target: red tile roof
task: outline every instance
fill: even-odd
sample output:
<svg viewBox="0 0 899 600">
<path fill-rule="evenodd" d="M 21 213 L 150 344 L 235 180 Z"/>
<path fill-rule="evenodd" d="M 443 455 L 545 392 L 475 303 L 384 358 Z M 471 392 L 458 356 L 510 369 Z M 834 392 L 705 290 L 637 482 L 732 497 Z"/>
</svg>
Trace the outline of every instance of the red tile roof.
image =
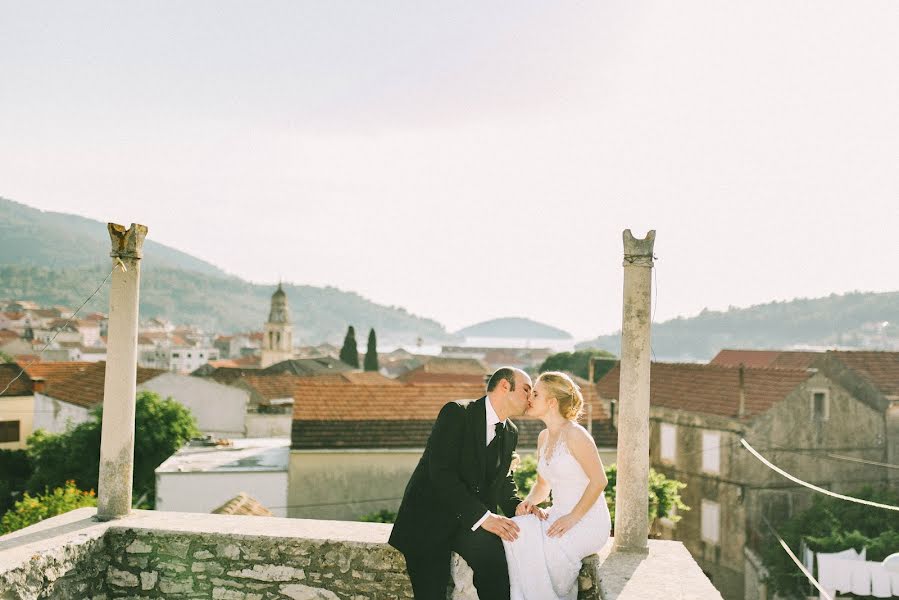
<svg viewBox="0 0 899 600">
<path fill-rule="evenodd" d="M 28 377 L 27 372 L 20 375 L 21 367 L 14 363 L 0 363 L 0 392 L 9 386 L 5 393 L 0 393 L 4 397 L 23 396 L 32 396 L 33 384 L 32 380 Z"/>
<path fill-rule="evenodd" d="M 95 362 L 77 361 L 62 361 L 42 362 L 29 365 L 27 361 L 19 359 L 18 364 L 24 367 L 27 374 L 32 378 L 43 378 L 48 386 L 61 381 L 75 374 L 82 372 L 89 367 L 96 364 Z"/>
<path fill-rule="evenodd" d="M 14 331 L 7 329 L 0 329 L 0 343 L 4 343 L 11 340 L 17 339 L 20 337 L 19 334 Z"/>
<path fill-rule="evenodd" d="M 848 368 L 865 378 L 885 396 L 899 396 L 899 352 L 875 351 L 827 351 L 827 357 L 836 359 Z"/>
<path fill-rule="evenodd" d="M 765 350 L 745 350 L 723 349 L 708 364 L 732 367 L 743 365 L 748 368 L 770 368 L 793 369 L 807 369 L 815 359 L 821 356 L 821 352 L 797 351 Z"/>
<path fill-rule="evenodd" d="M 245 492 L 241 492 L 236 496 L 219 507 L 213 510 L 211 514 L 237 515 L 254 516 L 275 516 L 267 508 Z"/>
<path fill-rule="evenodd" d="M 301 378 L 290 374 L 262 375 L 250 374 L 246 374 L 235 381 L 235 384 L 250 388 L 257 393 L 262 399 L 267 400 L 293 398 L 297 387 Z"/>
<path fill-rule="evenodd" d="M 739 405 L 739 368 L 700 364 L 652 363 L 650 379 L 650 405 L 698 413 L 737 418 Z M 745 368 L 744 373 L 744 390 L 747 419 L 765 412 L 811 376 L 807 370 L 767 369 L 757 369 Z M 620 363 L 597 382 L 598 393 L 605 398 L 619 398 Z"/>
<path fill-rule="evenodd" d="M 398 376 L 396 380 L 406 383 L 426 384 L 424 383 L 435 384 L 439 383 L 446 384 L 477 384 L 483 386 L 486 382 L 486 374 L 464 374 L 442 373 L 429 373 L 424 370 L 424 365 Z"/>
<path fill-rule="evenodd" d="M 306 377 L 297 386 L 294 396 L 292 448 L 419 448 L 425 445 L 435 418 L 444 404 L 453 400 L 481 398 L 485 393 L 484 384 L 398 384 L 359 385 L 338 381 L 342 374 L 330 376 Z M 593 407 L 593 432 L 598 445 L 615 446 L 616 435 L 609 425 L 608 416 L 596 391 L 581 380 L 586 401 Z M 513 420 L 519 427 L 519 447 L 531 448 L 536 446 L 537 435 L 545 427 L 539 420 L 516 416 Z"/>
<path fill-rule="evenodd" d="M 102 404 L 104 391 L 106 362 L 96 362 L 85 368 L 49 385 L 43 394 L 50 397 L 79 406 L 90 408 Z M 137 383 L 141 384 L 167 371 L 137 367 L 136 372 Z"/>
</svg>

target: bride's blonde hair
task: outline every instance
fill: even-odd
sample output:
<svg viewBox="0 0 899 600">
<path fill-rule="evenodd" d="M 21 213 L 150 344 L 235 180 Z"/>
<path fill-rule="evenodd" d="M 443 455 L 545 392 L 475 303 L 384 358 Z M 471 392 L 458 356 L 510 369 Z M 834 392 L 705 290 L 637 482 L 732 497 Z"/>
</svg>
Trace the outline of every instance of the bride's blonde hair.
<svg viewBox="0 0 899 600">
<path fill-rule="evenodd" d="M 572 421 L 577 421 L 582 415 L 584 400 L 580 388 L 567 373 L 555 371 L 547 371 L 538 376 L 537 383 L 542 382 L 547 390 L 547 394 L 557 400 L 559 413 L 565 418 Z"/>
</svg>

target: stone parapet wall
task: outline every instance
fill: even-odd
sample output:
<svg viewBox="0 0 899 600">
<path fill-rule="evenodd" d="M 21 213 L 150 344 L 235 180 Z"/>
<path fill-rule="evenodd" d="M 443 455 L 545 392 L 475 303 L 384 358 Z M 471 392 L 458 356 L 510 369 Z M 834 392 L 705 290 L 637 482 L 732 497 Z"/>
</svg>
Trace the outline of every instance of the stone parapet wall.
<svg viewBox="0 0 899 600">
<path fill-rule="evenodd" d="M 93 509 L 80 509 L 0 539 L 0 600 L 112 600 L 116 598 L 138 599 L 279 600 L 395 600 L 413 598 L 402 555 L 385 543 L 391 526 L 382 524 L 136 511 L 134 516 L 102 524 L 93 520 Z M 596 558 L 586 560 L 579 581 L 579 600 L 600 600 Z M 457 576 L 471 580 L 464 562 L 457 566 Z M 471 596 L 452 593 L 447 594 L 455 600 L 474 600 Z"/>
</svg>

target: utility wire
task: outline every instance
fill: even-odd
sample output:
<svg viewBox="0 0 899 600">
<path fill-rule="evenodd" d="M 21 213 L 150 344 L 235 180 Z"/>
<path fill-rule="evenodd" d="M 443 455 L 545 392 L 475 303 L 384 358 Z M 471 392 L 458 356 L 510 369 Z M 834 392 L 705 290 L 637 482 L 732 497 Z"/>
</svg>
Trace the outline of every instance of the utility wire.
<svg viewBox="0 0 899 600">
<path fill-rule="evenodd" d="M 57 328 L 52 337 L 48 339 L 44 346 L 38 353 L 38 358 L 32 360 L 24 366 L 20 366 L 20 371 L 0 392 L 0 396 L 3 396 L 13 383 L 23 375 L 26 369 L 38 361 L 40 357 L 63 329 L 73 320 L 82 309 L 100 290 L 103 287 L 117 267 L 121 266 L 123 270 L 126 270 L 125 264 L 118 258 L 113 267 L 100 284 L 88 298 L 84 300 L 75 312 L 68 318 L 64 324 Z"/>
<path fill-rule="evenodd" d="M 807 578 L 819 591 L 826 600 L 833 600 L 832 596 L 827 592 L 795 555 L 788 545 L 773 527 L 766 517 L 762 513 L 761 517 L 772 533 L 777 539 L 782 547 L 792 560 Z"/>
<path fill-rule="evenodd" d="M 790 474 L 773 464 L 758 453 L 745 439 L 740 439 L 743 446 L 767 467 L 798 484 L 813 490 L 839 499 L 884 509 L 890 510 L 899 511 L 899 506 L 894 506 L 863 499 L 856 498 L 830 491 L 810 483 L 804 481 Z"/>
</svg>

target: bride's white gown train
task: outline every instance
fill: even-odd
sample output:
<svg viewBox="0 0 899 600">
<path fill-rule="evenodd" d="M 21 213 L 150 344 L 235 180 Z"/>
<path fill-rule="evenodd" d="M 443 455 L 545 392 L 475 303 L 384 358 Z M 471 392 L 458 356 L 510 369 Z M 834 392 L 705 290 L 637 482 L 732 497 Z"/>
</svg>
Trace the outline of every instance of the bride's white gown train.
<svg viewBox="0 0 899 600">
<path fill-rule="evenodd" d="M 569 513 L 579 501 L 589 482 L 587 475 L 561 439 L 546 460 L 547 450 L 541 451 L 537 469 L 542 478 L 548 482 L 552 490 L 552 506 L 548 509 L 549 517 L 543 522 L 533 515 L 513 517 L 520 529 L 520 534 L 514 542 L 503 541 L 509 572 L 512 600 L 576 600 L 578 590 L 577 579 L 584 558 L 600 550 L 609 539 L 611 527 L 610 516 L 603 492 L 585 515 L 570 530 L 560 537 L 549 537 L 546 532 L 555 520 Z"/>
</svg>

